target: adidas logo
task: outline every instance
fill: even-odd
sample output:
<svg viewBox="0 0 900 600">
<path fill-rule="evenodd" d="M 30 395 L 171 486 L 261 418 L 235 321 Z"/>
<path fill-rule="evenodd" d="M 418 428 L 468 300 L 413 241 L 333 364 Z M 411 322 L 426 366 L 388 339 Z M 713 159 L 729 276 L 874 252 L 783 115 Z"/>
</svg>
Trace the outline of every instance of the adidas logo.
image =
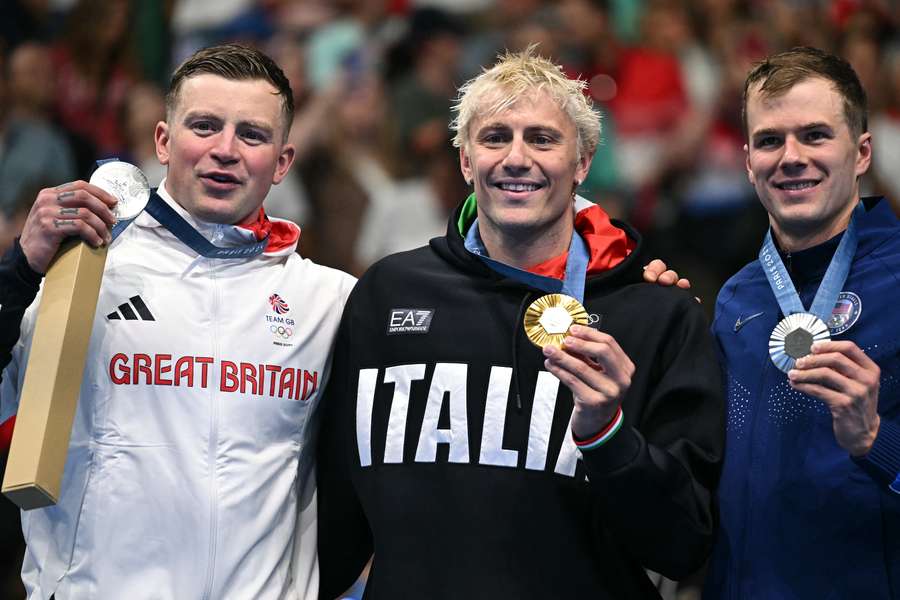
<svg viewBox="0 0 900 600">
<path fill-rule="evenodd" d="M 118 306 L 118 309 L 107 315 L 107 320 L 134 320 L 155 321 L 154 317 L 140 296 L 132 296 L 129 301 Z"/>
</svg>

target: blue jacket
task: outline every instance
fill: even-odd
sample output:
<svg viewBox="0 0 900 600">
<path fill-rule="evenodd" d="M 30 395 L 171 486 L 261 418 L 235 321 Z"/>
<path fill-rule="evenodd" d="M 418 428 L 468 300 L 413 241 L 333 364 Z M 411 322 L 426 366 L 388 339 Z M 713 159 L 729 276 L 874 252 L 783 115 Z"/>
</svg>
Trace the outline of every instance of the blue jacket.
<svg viewBox="0 0 900 600">
<path fill-rule="evenodd" d="M 769 358 L 767 344 L 771 331 L 783 317 L 758 260 L 749 264 L 727 282 L 718 297 L 713 328 L 727 377 L 728 411 L 725 463 L 719 490 L 721 525 L 704 593 L 705 599 L 795 599 L 900 598 L 900 495 L 890 488 L 900 471 L 900 311 L 897 306 L 900 289 L 900 224 L 885 199 L 865 198 L 867 211 L 859 223 L 859 245 L 831 321 L 832 339 L 855 341 L 882 369 L 879 402 L 881 427 L 873 449 L 863 460 L 853 460 L 835 441 L 830 413 L 822 401 L 795 391 Z M 821 245 L 782 257 L 805 307 L 809 307 L 839 241 L 839 235 Z"/>
</svg>

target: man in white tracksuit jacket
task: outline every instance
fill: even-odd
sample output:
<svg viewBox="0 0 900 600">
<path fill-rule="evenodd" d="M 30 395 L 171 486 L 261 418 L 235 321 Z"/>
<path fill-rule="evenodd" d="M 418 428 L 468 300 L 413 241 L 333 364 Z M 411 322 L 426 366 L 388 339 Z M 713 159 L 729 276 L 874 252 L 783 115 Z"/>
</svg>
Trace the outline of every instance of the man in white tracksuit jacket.
<svg viewBox="0 0 900 600">
<path fill-rule="evenodd" d="M 285 178 L 295 151 L 286 141 L 293 110 L 290 89 L 282 72 L 266 55 L 238 46 L 227 45 L 199 51 L 175 72 L 167 104 L 167 119 L 156 127 L 157 154 L 169 173 L 159 188 L 157 200 L 218 248 L 257 248 L 260 253 L 248 258 L 217 258 L 196 249 L 165 220 L 144 212 L 112 243 L 106 264 L 58 506 L 22 513 L 27 548 L 22 573 L 29 599 L 123 599 L 314 598 L 317 592 L 314 483 L 310 418 L 329 373 L 334 335 L 353 277 L 312 263 L 296 254 L 300 230 L 294 223 L 268 218 L 260 208 L 271 185 Z M 0 423 L 14 417 L 24 376 L 38 301 L 33 301 L 42 275 L 64 236 L 77 235 L 92 245 L 108 243 L 114 197 L 83 181 L 40 191 L 18 243 L 0 266 L 0 368 L 6 364 L 0 389 Z"/>
</svg>

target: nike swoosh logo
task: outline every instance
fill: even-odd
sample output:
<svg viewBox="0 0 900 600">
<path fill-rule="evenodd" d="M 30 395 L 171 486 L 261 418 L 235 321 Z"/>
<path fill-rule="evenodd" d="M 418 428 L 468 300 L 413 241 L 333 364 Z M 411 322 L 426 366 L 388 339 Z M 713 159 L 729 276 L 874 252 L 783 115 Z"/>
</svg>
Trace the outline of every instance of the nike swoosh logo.
<svg viewBox="0 0 900 600">
<path fill-rule="evenodd" d="M 742 328 L 745 324 L 751 320 L 764 314 L 764 312 L 758 312 L 747 317 L 744 319 L 741 314 L 736 321 L 734 325 L 734 332 L 738 332 L 740 328 Z"/>
</svg>

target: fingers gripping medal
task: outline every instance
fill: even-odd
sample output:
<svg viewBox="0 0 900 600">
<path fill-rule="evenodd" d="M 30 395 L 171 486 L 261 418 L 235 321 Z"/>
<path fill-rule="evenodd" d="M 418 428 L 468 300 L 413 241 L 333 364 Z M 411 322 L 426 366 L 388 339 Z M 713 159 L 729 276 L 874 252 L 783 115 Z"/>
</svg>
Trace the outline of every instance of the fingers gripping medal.
<svg viewBox="0 0 900 600">
<path fill-rule="evenodd" d="M 541 348 L 550 345 L 560 348 L 572 324 L 588 325 L 588 315 L 585 308 L 573 297 L 561 294 L 549 294 L 535 300 L 526 311 L 523 323 L 526 334 L 533 344 Z"/>
<path fill-rule="evenodd" d="M 151 190 L 147 177 L 139 168 L 129 163 L 118 161 L 110 161 L 102 164 L 94 171 L 89 182 L 116 197 L 118 201 L 114 209 L 117 222 L 113 229 L 113 239 L 126 228 L 128 224 L 144 210 L 150 198 Z"/>
<path fill-rule="evenodd" d="M 794 368 L 796 360 L 811 353 L 811 347 L 813 343 L 830 339 L 830 334 L 828 328 L 823 321 L 814 315 L 807 313 L 794 313 L 780 321 L 771 334 L 769 342 L 769 353 L 772 360 L 779 369 L 786 373 Z"/>
</svg>

